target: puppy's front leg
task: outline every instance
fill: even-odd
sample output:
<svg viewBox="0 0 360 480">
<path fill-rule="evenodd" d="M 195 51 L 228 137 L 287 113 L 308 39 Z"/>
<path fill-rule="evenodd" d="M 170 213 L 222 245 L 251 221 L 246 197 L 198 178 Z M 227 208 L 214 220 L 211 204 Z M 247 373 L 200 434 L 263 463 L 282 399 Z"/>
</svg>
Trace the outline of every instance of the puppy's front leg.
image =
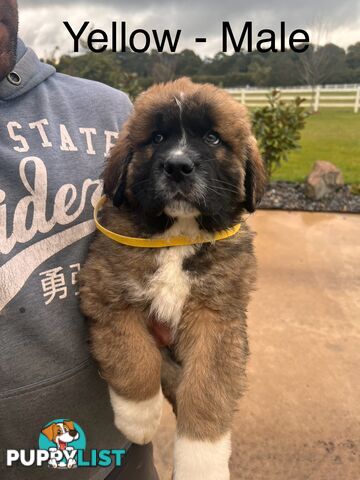
<svg viewBox="0 0 360 480">
<path fill-rule="evenodd" d="M 244 321 L 241 328 L 239 319 L 232 320 L 219 318 L 218 314 L 202 310 L 189 319 L 185 319 L 183 331 L 179 334 L 178 355 L 184 366 L 183 375 L 177 391 L 176 399 L 177 405 L 177 434 L 174 455 L 174 480 L 229 480 L 230 476 L 228 464 L 231 452 L 230 429 L 236 402 L 242 392 L 244 372 L 247 353 L 247 342 Z"/>
<path fill-rule="evenodd" d="M 114 413 L 115 425 L 131 441 L 138 444 L 146 444 L 151 440 L 156 431 L 161 419 L 163 396 L 160 384 L 161 355 L 153 339 L 145 327 L 141 313 L 131 308 L 123 311 L 108 313 L 102 317 L 101 321 L 93 321 L 90 329 L 92 341 L 93 352 L 100 365 L 101 373 L 109 385 L 110 398 Z"/>
</svg>

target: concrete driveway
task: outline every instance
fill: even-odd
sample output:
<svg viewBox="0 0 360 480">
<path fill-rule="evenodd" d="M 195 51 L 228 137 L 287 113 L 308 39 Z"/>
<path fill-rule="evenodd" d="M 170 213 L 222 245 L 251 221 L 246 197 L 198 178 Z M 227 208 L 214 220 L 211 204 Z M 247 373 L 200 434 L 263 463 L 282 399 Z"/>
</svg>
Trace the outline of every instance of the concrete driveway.
<svg viewBox="0 0 360 480">
<path fill-rule="evenodd" d="M 258 291 L 254 294 L 249 311 L 249 334 L 251 353 L 248 369 L 248 391 L 239 404 L 233 431 L 233 452 L 231 462 L 232 480 L 360 480 L 360 215 L 268 211 L 260 211 L 248 218 L 248 222 L 257 233 L 256 246 L 259 265 Z M 154 443 L 156 461 L 161 480 L 171 479 L 172 450 L 175 421 L 167 404 L 162 420 L 162 425 Z"/>
</svg>

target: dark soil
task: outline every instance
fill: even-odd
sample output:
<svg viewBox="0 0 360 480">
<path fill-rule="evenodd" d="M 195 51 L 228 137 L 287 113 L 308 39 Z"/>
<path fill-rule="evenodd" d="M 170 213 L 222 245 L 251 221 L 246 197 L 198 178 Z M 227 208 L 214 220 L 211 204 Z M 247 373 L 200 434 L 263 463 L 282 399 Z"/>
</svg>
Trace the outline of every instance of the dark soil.
<svg viewBox="0 0 360 480">
<path fill-rule="evenodd" d="M 360 195 L 355 195 L 350 192 L 350 185 L 345 185 L 333 190 L 330 194 L 323 198 L 315 201 L 308 198 L 305 194 L 305 185 L 300 183 L 280 182 L 273 182 L 268 185 L 267 190 L 259 206 L 260 209 L 271 209 L 294 210 L 308 211 L 360 213 Z"/>
</svg>

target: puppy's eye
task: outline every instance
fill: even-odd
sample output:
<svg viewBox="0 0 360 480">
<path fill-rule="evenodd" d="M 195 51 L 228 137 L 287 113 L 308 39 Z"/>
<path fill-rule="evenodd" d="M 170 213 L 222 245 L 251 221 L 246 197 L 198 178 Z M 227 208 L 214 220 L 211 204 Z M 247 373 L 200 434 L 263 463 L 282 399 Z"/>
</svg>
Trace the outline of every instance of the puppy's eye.
<svg viewBox="0 0 360 480">
<path fill-rule="evenodd" d="M 163 142 L 165 138 L 164 137 L 161 133 L 155 132 L 152 137 L 152 139 L 153 143 L 158 144 L 159 144 Z"/>
<path fill-rule="evenodd" d="M 212 131 L 209 131 L 203 138 L 205 143 L 209 144 L 207 145 L 213 145 L 211 146 L 218 145 L 221 141 L 219 136 L 216 132 Z"/>
</svg>

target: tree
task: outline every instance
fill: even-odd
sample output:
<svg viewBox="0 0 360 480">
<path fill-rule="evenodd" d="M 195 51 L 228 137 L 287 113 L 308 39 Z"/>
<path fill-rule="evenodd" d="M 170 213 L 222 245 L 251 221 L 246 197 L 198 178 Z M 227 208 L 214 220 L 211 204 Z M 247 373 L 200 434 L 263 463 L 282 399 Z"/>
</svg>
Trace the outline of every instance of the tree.
<svg viewBox="0 0 360 480">
<path fill-rule="evenodd" d="M 153 81 L 157 83 L 164 82 L 172 80 L 176 78 L 176 70 L 178 58 L 176 55 L 167 53 L 165 52 L 161 54 L 157 52 L 153 51 L 152 56 L 155 60 L 152 66 L 152 75 Z"/>
<path fill-rule="evenodd" d="M 299 54 L 289 50 L 275 53 L 237 52 L 231 55 L 219 52 L 212 58 L 208 57 L 203 59 L 190 49 L 186 49 L 178 53 L 160 53 L 155 50 L 138 54 L 128 49 L 124 52 L 113 52 L 93 53 L 86 50 L 87 46 L 83 43 L 81 55 L 60 55 L 59 49 L 55 49 L 50 57 L 44 61 L 55 65 L 59 72 L 91 79 L 106 83 L 116 88 L 123 88 L 132 96 L 156 82 L 168 81 L 186 75 L 199 82 L 210 82 L 223 87 L 258 86 L 282 86 L 307 84 L 313 87 L 313 95 L 315 95 L 315 85 L 325 83 L 360 83 L 360 41 L 349 47 L 347 53 L 341 48 L 331 43 L 320 46 L 316 44 L 310 45 L 307 51 Z"/>
<path fill-rule="evenodd" d="M 263 62 L 258 61 L 250 64 L 249 68 L 249 72 L 253 81 L 255 85 L 260 86 L 264 86 L 268 85 L 269 80 L 271 73 L 271 67 L 266 65 L 265 62 Z"/>
<path fill-rule="evenodd" d="M 203 63 L 200 57 L 196 53 L 189 49 L 185 49 L 177 55 L 177 59 L 175 71 L 176 75 L 181 76 L 186 75 L 184 76 L 189 76 L 197 74 Z"/>
<path fill-rule="evenodd" d="M 118 89 L 125 90 L 133 99 L 141 90 L 138 81 L 137 76 L 123 71 L 121 67 L 121 62 L 115 53 L 109 52 L 104 52 L 100 54 L 89 52 L 83 55 L 75 56 L 63 55 L 58 62 L 48 58 L 47 63 L 53 64 L 56 68 L 58 72 L 63 73 L 77 77 L 85 78 L 101 82 Z"/>
<path fill-rule="evenodd" d="M 357 42 L 357 43 L 348 47 L 346 58 L 346 62 L 350 69 L 360 69 L 360 42 Z"/>
<path fill-rule="evenodd" d="M 299 55 L 292 51 L 289 50 L 285 52 L 281 52 L 273 53 L 268 56 L 267 63 L 271 70 L 268 79 L 267 85 L 272 86 L 295 85 L 299 85 L 299 77 L 297 73 L 297 65 L 299 61 Z"/>
</svg>

